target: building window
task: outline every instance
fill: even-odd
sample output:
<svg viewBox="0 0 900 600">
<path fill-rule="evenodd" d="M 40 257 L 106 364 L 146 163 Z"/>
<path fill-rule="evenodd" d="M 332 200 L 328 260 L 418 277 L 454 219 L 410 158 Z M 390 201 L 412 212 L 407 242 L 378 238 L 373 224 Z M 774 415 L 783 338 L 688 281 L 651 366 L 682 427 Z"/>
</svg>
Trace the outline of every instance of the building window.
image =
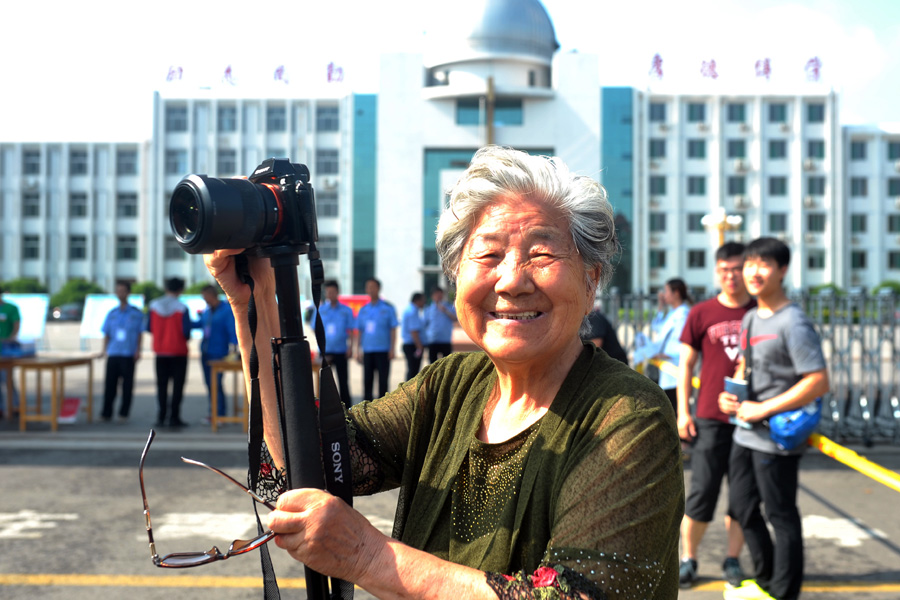
<svg viewBox="0 0 900 600">
<path fill-rule="evenodd" d="M 850 145 L 850 156 L 851 160 L 866 160 L 867 156 L 867 143 L 863 141 L 853 141 Z"/>
<path fill-rule="evenodd" d="M 494 124 L 498 126 L 519 126 L 523 125 L 523 111 L 521 99 L 499 99 L 495 101 L 494 114 Z"/>
<path fill-rule="evenodd" d="M 900 160 L 900 141 L 889 141 L 887 144 L 887 156 L 889 160 Z"/>
<path fill-rule="evenodd" d="M 138 159 L 138 154 L 136 150 L 118 150 L 116 156 L 116 171 L 118 175 L 136 175 L 138 172 L 138 167 L 137 163 Z"/>
<path fill-rule="evenodd" d="M 649 141 L 649 155 L 650 159 L 665 158 L 666 156 L 666 139 L 652 138 Z"/>
<path fill-rule="evenodd" d="M 666 264 L 666 251 L 658 249 L 651 249 L 648 254 L 649 254 L 649 265 L 651 269 L 658 269 L 665 268 Z"/>
<path fill-rule="evenodd" d="M 326 191 L 320 191 L 316 193 L 316 212 L 319 217 L 339 217 L 339 208 L 338 195 L 337 191 L 328 190 Z"/>
<path fill-rule="evenodd" d="M 807 105 L 807 123 L 823 123 L 825 119 L 825 105 L 821 103 L 811 103 Z"/>
<path fill-rule="evenodd" d="M 706 193 L 706 178 L 703 176 L 687 176 L 687 194 L 692 196 L 705 195 Z"/>
<path fill-rule="evenodd" d="M 41 160 L 40 151 L 34 150 L 24 150 L 22 154 L 23 168 L 23 175 L 40 175 Z"/>
<path fill-rule="evenodd" d="M 825 144 L 824 140 L 816 139 L 812 139 L 807 141 L 807 157 L 811 159 L 824 159 L 825 153 Z"/>
<path fill-rule="evenodd" d="M 867 252 L 858 250 L 856 250 L 851 252 L 851 269 L 867 269 Z"/>
<path fill-rule="evenodd" d="M 745 140 L 739 139 L 731 139 L 727 141 L 727 157 L 730 158 L 741 159 L 746 158 L 746 144 Z"/>
<path fill-rule="evenodd" d="M 826 221 L 826 217 L 825 213 L 819 212 L 808 213 L 807 218 L 807 231 L 814 233 L 822 233 L 825 231 Z"/>
<path fill-rule="evenodd" d="M 744 195 L 746 192 L 746 177 L 742 176 L 729 176 L 727 179 L 727 186 L 728 194 L 733 196 L 736 195 Z"/>
<path fill-rule="evenodd" d="M 118 260 L 127 261 L 136 260 L 138 256 L 138 241 L 136 236 L 116 236 L 116 259 Z"/>
<path fill-rule="evenodd" d="M 69 194 L 69 217 L 87 217 L 88 204 L 87 193 L 75 192 Z"/>
<path fill-rule="evenodd" d="M 339 174 L 339 151 L 335 149 L 319 149 L 316 153 L 316 172 L 318 175 Z"/>
<path fill-rule="evenodd" d="M 807 261 L 808 268 L 812 270 L 823 270 L 825 267 L 825 254 L 824 250 L 818 249 L 808 250 Z"/>
<path fill-rule="evenodd" d="M 746 105 L 743 103 L 727 103 L 727 121 L 731 123 L 744 123 L 745 119 Z"/>
<path fill-rule="evenodd" d="M 218 131 L 221 132 L 233 132 L 237 131 L 237 108 L 234 106 L 219 106 L 217 111 Z"/>
<path fill-rule="evenodd" d="M 237 151 L 234 149 L 219 149 L 217 153 L 217 174 L 220 176 L 228 176 L 237 174 Z"/>
<path fill-rule="evenodd" d="M 771 103 L 768 107 L 768 119 L 769 123 L 786 123 L 787 119 L 787 105 L 784 103 Z"/>
<path fill-rule="evenodd" d="M 164 258 L 167 260 L 175 260 L 182 261 L 186 259 L 187 254 L 178 244 L 174 236 L 166 236 L 164 243 Z"/>
<path fill-rule="evenodd" d="M 864 177 L 851 177 L 850 179 L 851 197 L 867 197 L 868 193 L 868 179 Z"/>
<path fill-rule="evenodd" d="M 40 240 L 38 235 L 24 235 L 22 238 L 22 258 L 28 260 L 40 258 Z"/>
<path fill-rule="evenodd" d="M 22 194 L 22 217 L 41 217 L 41 205 L 39 193 L 33 192 L 26 192 Z"/>
<path fill-rule="evenodd" d="M 785 139 L 769 140 L 769 159 L 785 159 L 787 155 L 787 144 Z"/>
<path fill-rule="evenodd" d="M 167 106 L 165 110 L 165 128 L 166 132 L 186 132 L 188 129 L 188 111 L 186 106 Z"/>
<path fill-rule="evenodd" d="M 654 175 L 649 177 L 649 191 L 651 196 L 660 196 L 666 194 L 666 184 L 667 180 L 665 176 Z"/>
<path fill-rule="evenodd" d="M 889 178 L 887 184 L 888 192 L 888 196 L 895 198 L 900 196 L 900 178 Z"/>
<path fill-rule="evenodd" d="M 692 250 L 688 250 L 688 269 L 702 269 L 706 267 L 706 250 L 694 249 Z"/>
<path fill-rule="evenodd" d="M 859 213 L 852 213 L 851 216 L 851 233 L 865 233 L 867 228 L 867 215 Z"/>
<path fill-rule="evenodd" d="M 887 229 L 888 233 L 900 233 L 900 214 L 889 214 L 887 220 Z"/>
<path fill-rule="evenodd" d="M 696 103 L 692 102 L 687 104 L 687 121 L 693 123 L 701 123 L 705 122 L 705 109 L 706 107 L 704 103 Z"/>
<path fill-rule="evenodd" d="M 323 260 L 338 260 L 339 256 L 338 245 L 338 236 L 334 235 L 328 235 L 320 234 L 317 243 L 317 247 Z"/>
<path fill-rule="evenodd" d="M 288 158 L 288 153 L 282 148 L 268 148 L 266 152 L 266 156 L 272 158 Z"/>
<path fill-rule="evenodd" d="M 822 176 L 809 176 L 807 179 L 807 194 L 817 196 L 823 196 L 825 192 L 826 177 Z"/>
<path fill-rule="evenodd" d="M 88 152 L 85 150 L 70 150 L 69 175 L 88 175 Z"/>
<path fill-rule="evenodd" d="M 666 214 L 661 212 L 651 212 L 649 215 L 649 231 L 655 233 L 666 232 Z"/>
<path fill-rule="evenodd" d="M 328 106 L 318 105 L 316 108 L 316 127 L 318 131 L 339 131 L 339 110 L 338 106 Z"/>
<path fill-rule="evenodd" d="M 165 173 L 168 175 L 183 175 L 188 173 L 188 154 L 186 150 L 166 150 L 165 157 Z"/>
<path fill-rule="evenodd" d="M 126 218 L 136 218 L 138 215 L 138 197 L 137 193 L 127 193 L 117 193 L 116 210 L 117 217 Z"/>
<path fill-rule="evenodd" d="M 772 196 L 783 196 L 787 195 L 787 177 L 783 176 L 773 176 L 769 177 L 768 194 Z"/>
<path fill-rule="evenodd" d="M 666 104 L 659 102 L 651 102 L 649 105 L 649 118 L 650 122 L 663 123 L 666 121 Z"/>
<path fill-rule="evenodd" d="M 87 257 L 87 237 L 83 235 L 71 235 L 69 238 L 69 258 L 72 260 L 85 260 Z"/>
<path fill-rule="evenodd" d="M 697 213 L 693 212 L 691 213 L 687 213 L 686 216 L 687 224 L 686 222 L 688 232 L 700 232 L 704 231 L 704 226 L 702 222 L 704 215 L 703 213 Z"/>
<path fill-rule="evenodd" d="M 888 253 L 888 268 L 892 270 L 900 270 L 900 252 L 896 251 L 892 251 Z"/>
<path fill-rule="evenodd" d="M 697 159 L 702 159 L 706 157 L 706 145 L 705 140 L 699 139 L 688 139 L 688 146 L 687 150 L 688 158 Z"/>
<path fill-rule="evenodd" d="M 271 132 L 281 132 L 286 131 L 287 127 L 286 109 L 285 106 L 268 106 L 266 116 L 267 130 Z"/>
<path fill-rule="evenodd" d="M 773 233 L 778 233 L 787 231 L 787 213 L 769 213 L 769 231 Z"/>
</svg>

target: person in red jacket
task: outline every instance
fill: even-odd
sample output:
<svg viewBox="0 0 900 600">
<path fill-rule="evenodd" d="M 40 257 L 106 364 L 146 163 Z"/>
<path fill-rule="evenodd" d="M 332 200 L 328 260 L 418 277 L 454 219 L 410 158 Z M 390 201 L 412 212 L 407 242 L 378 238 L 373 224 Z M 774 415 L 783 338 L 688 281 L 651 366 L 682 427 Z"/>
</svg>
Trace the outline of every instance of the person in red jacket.
<svg viewBox="0 0 900 600">
<path fill-rule="evenodd" d="M 156 355 L 155 363 L 157 380 L 158 416 L 155 427 L 162 427 L 168 422 L 169 427 L 183 427 L 188 425 L 179 416 L 187 370 L 188 348 L 187 344 L 191 329 L 191 322 L 187 306 L 178 299 L 184 288 L 184 280 L 172 277 L 165 282 L 165 295 L 152 301 L 149 306 L 148 331 L 153 335 L 153 348 Z M 168 389 L 170 379 L 172 383 L 172 391 L 171 406 L 168 401 Z"/>
</svg>

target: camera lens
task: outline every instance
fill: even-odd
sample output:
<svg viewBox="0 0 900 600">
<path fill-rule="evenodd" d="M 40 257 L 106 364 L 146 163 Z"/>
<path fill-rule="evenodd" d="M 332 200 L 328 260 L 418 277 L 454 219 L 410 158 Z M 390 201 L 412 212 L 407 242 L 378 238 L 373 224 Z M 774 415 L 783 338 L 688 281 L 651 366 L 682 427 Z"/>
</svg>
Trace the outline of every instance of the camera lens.
<svg viewBox="0 0 900 600">
<path fill-rule="evenodd" d="M 176 187 L 171 198 L 169 210 L 170 223 L 177 242 L 188 254 L 210 253 L 218 249 L 244 249 L 268 242 L 278 233 L 281 216 L 278 188 L 250 182 L 245 179 L 220 179 L 199 175 L 187 175 Z"/>
</svg>

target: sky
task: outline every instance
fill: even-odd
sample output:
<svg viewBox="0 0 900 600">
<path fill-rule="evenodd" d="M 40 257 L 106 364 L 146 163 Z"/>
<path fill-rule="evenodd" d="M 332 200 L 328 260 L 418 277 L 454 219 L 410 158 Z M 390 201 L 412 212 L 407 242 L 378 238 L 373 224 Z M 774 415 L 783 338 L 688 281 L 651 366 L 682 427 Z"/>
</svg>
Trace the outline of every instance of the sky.
<svg viewBox="0 0 900 600">
<path fill-rule="evenodd" d="M 465 14 L 465 3 L 479 0 L 271 0 L 267 3 L 230 0 L 156 0 L 139 4 L 108 0 L 46 0 L 38 4 L 0 0 L 0 141 L 42 142 L 145 141 L 152 136 L 153 92 L 159 90 L 189 94 L 204 86 L 224 95 L 271 97 L 282 94 L 304 97 L 378 92 L 381 53 L 426 51 L 429 32 L 450 24 L 445 9 Z M 561 51 L 598 55 L 601 85 L 624 85 L 669 92 L 765 94 L 837 90 L 841 124 L 900 124 L 900 0 L 642 0 L 616 1 L 542 0 L 553 22 Z M 820 82 L 808 82 L 804 66 L 814 57 L 821 61 Z M 755 63 L 769 59 L 770 79 L 756 76 Z M 702 77 L 701 65 L 715 60 L 717 79 Z M 343 82 L 327 82 L 328 64 L 340 69 Z M 662 58 L 662 79 L 651 76 L 653 57 Z M 181 80 L 166 81 L 170 71 L 181 68 Z M 283 66 L 283 80 L 273 78 L 277 67 Z M 233 86 L 223 75 L 230 64 Z"/>
</svg>

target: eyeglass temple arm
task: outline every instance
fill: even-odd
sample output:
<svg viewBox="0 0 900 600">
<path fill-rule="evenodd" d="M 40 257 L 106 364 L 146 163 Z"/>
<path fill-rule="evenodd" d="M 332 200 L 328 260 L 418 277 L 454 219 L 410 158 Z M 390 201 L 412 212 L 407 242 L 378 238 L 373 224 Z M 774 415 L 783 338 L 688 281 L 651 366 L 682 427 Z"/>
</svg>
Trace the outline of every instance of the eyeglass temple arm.
<svg viewBox="0 0 900 600">
<path fill-rule="evenodd" d="M 212 471 L 224 477 L 240 488 L 253 498 L 257 502 L 265 506 L 271 510 L 276 510 L 276 507 L 239 482 L 229 475 L 219 469 L 198 461 L 189 458 L 181 457 L 181 460 L 186 463 L 202 467 Z"/>
<path fill-rule="evenodd" d="M 149 548 L 151 553 L 151 557 L 154 563 L 158 565 L 160 560 L 156 549 L 152 531 L 151 521 L 143 478 L 143 470 L 146 457 L 151 444 L 156 434 L 155 430 L 151 429 L 147 442 L 141 455 L 139 471 L 139 477 L 144 510 L 145 525 L 149 540 Z"/>
</svg>

